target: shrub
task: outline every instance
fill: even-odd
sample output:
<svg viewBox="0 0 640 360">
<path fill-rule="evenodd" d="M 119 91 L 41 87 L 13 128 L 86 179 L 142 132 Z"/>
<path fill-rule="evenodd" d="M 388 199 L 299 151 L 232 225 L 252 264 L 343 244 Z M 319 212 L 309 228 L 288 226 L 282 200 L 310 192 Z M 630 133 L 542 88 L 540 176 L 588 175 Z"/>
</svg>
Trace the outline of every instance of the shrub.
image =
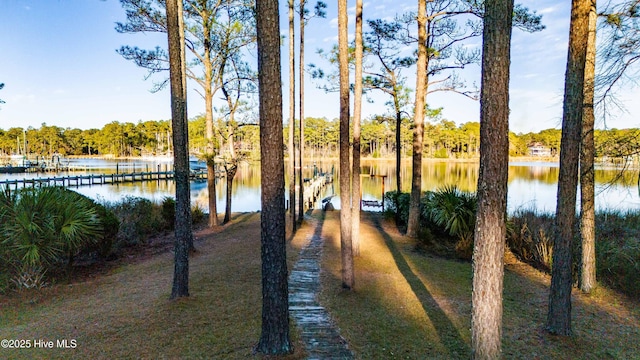
<svg viewBox="0 0 640 360">
<path fill-rule="evenodd" d="M 609 211 L 596 213 L 596 269 L 598 281 L 633 297 L 640 298 L 640 212 L 632 212 L 622 213 Z M 550 214 L 540 214 L 533 210 L 520 210 L 510 217 L 507 243 L 512 252 L 521 260 L 543 271 L 550 272 L 552 265 L 552 254 L 554 223 L 554 216 Z M 576 230 L 576 236 L 573 240 L 573 277 L 575 282 L 580 277 L 581 247 L 579 234 Z"/>
<path fill-rule="evenodd" d="M 113 246 L 117 238 L 120 226 L 120 221 L 113 211 L 103 204 L 92 201 L 97 215 L 103 226 L 103 231 L 95 243 L 87 248 L 84 252 L 97 254 L 99 258 L 106 259 L 113 253 Z"/>
<path fill-rule="evenodd" d="M 477 198 L 476 194 L 459 190 L 456 186 L 447 186 L 434 192 L 427 192 L 423 201 L 422 216 L 441 232 L 444 232 L 457 240 L 454 249 L 457 256 L 462 259 L 471 260 L 473 251 L 473 237 L 477 207 Z"/>
<path fill-rule="evenodd" d="M 507 241 L 507 245 L 511 250 L 520 260 L 530 264 L 537 268 L 547 272 L 551 271 L 552 261 L 554 220 L 554 216 L 547 214 L 541 214 L 534 210 L 527 210 L 523 209 L 517 211 L 511 216 L 508 224 Z"/>
<path fill-rule="evenodd" d="M 398 225 L 402 226 L 406 226 L 408 219 L 410 200 L 410 194 L 396 191 L 389 191 L 384 194 L 385 200 L 385 207 L 384 211 L 386 216 L 395 216 L 399 221 Z"/>
<path fill-rule="evenodd" d="M 12 192 L 0 192 L 0 243 L 2 241 L 1 258 L 3 262 L 0 266 L 12 273 L 11 279 L 17 286 L 30 288 L 42 286 L 45 272 L 65 260 L 71 265 L 74 257 L 83 249 L 94 243 L 104 229 L 90 199 L 71 190 L 57 187 L 46 188 L 27 188 Z"/>
<path fill-rule="evenodd" d="M 116 249 L 127 246 L 144 244 L 150 236 L 156 234 L 165 228 L 165 226 L 159 206 L 153 204 L 150 200 L 138 197 L 126 196 L 119 202 L 107 205 L 115 214 L 120 221 L 120 225 L 117 237 Z"/>
<path fill-rule="evenodd" d="M 197 204 L 191 207 L 192 214 L 192 224 L 199 224 L 203 222 L 206 218 L 205 212 L 204 212 L 203 208 Z"/>
<path fill-rule="evenodd" d="M 164 197 L 161 206 L 161 211 L 163 220 L 167 229 L 172 230 L 175 228 L 175 215 L 176 209 L 175 211 L 176 202 L 174 198 L 170 197 Z"/>
</svg>

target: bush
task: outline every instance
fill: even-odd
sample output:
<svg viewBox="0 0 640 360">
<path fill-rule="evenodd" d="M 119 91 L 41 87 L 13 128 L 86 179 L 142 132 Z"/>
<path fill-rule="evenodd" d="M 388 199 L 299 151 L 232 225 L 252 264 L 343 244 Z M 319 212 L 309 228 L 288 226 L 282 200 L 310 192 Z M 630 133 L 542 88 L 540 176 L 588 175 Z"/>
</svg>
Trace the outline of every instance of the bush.
<svg viewBox="0 0 640 360">
<path fill-rule="evenodd" d="M 598 281 L 633 297 L 640 298 L 640 212 L 597 212 L 596 217 L 596 269 Z M 533 210 L 520 210 L 510 217 L 507 243 L 512 252 L 521 260 L 543 271 L 550 272 L 552 267 L 552 256 L 554 221 L 554 216 L 550 214 L 540 214 Z M 581 264 L 581 245 L 578 230 L 573 241 L 573 276 L 575 281 L 580 278 Z M 578 223 L 576 219 L 576 228 Z"/>
<path fill-rule="evenodd" d="M 162 217 L 165 223 L 166 228 L 169 230 L 173 230 L 175 227 L 175 212 L 176 202 L 174 198 L 170 197 L 164 197 L 162 203 L 161 208 Z"/>
<path fill-rule="evenodd" d="M 120 225 L 117 237 L 117 241 L 115 245 L 116 249 L 127 246 L 144 244 L 149 237 L 158 233 L 167 227 L 161 213 L 160 206 L 153 204 L 150 200 L 138 197 L 126 196 L 120 202 L 112 203 L 107 205 L 119 219 Z"/>
<path fill-rule="evenodd" d="M 477 199 L 475 194 L 462 191 L 454 186 L 448 186 L 433 192 L 425 192 L 421 200 L 420 223 L 421 228 L 418 233 L 418 249 L 427 250 L 441 255 L 450 256 L 454 255 L 459 258 L 470 260 L 472 255 L 473 247 L 473 232 L 477 207 Z M 385 193 L 385 203 L 388 204 L 385 210 L 385 215 L 389 217 L 394 216 L 398 221 L 398 226 L 407 227 L 410 202 L 410 194 L 392 191 Z"/>
<path fill-rule="evenodd" d="M 192 212 L 192 224 L 199 224 L 203 222 L 206 218 L 206 215 L 203 209 L 198 205 L 194 205 L 191 210 Z"/>
<path fill-rule="evenodd" d="M 517 210 L 511 218 L 508 224 L 507 241 L 507 245 L 516 256 L 520 260 L 546 272 L 550 272 L 552 263 L 554 216 L 547 214 L 541 214 L 534 210 L 523 210 Z"/>
<path fill-rule="evenodd" d="M 386 205 L 384 210 L 385 216 L 392 216 L 396 217 L 399 221 L 398 225 L 401 226 L 406 227 L 408 220 L 409 209 L 410 201 L 410 194 L 406 193 L 402 193 L 397 191 L 391 191 L 384 194 L 385 201 L 385 205 Z"/>
<path fill-rule="evenodd" d="M 103 230 L 101 236 L 97 239 L 96 243 L 86 249 L 86 252 L 97 254 L 99 258 L 106 259 L 112 254 L 114 244 L 119 232 L 120 222 L 115 213 L 105 205 L 92 201 L 97 214 L 103 226 Z"/>
<path fill-rule="evenodd" d="M 33 288 L 44 285 L 44 273 L 65 260 L 70 267 L 74 258 L 79 252 L 95 243 L 102 231 L 103 227 L 92 201 L 86 197 L 68 189 L 54 187 L 46 188 L 26 188 L 12 192 L 8 191 L 0 192 L 0 241 L 2 245 L 0 252 L 1 268 L 11 274 L 11 280 L 19 287 Z"/>
</svg>

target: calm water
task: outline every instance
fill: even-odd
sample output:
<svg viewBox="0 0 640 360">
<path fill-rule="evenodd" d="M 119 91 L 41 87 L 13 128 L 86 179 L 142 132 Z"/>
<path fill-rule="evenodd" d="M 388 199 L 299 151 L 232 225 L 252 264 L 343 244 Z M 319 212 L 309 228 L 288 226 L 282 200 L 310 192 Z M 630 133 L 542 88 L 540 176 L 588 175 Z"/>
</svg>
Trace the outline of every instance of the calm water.
<svg viewBox="0 0 640 360">
<path fill-rule="evenodd" d="M 555 209 L 558 171 L 557 163 L 534 163 L 516 162 L 509 165 L 509 185 L 508 204 L 509 212 L 521 208 L 535 208 L 552 213 Z M 616 209 L 620 210 L 640 208 L 640 199 L 638 195 L 637 171 L 626 170 L 620 177 L 619 171 L 611 169 L 596 169 L 596 209 Z M 168 196 L 175 197 L 175 187 L 172 181 L 156 181 L 127 183 L 115 185 L 87 185 L 74 188 L 78 192 L 98 200 L 116 201 L 126 196 L 137 196 L 147 198 L 157 202 Z M 456 185 L 463 190 L 475 191 L 478 174 L 478 164 L 455 162 L 430 162 L 423 163 L 423 190 L 435 190 L 446 185 Z M 260 168 L 258 163 L 240 165 L 235 181 L 232 199 L 232 211 L 237 212 L 255 211 L 260 209 Z M 380 200 L 382 195 L 384 183 L 384 191 L 395 190 L 395 164 L 393 160 L 362 160 L 362 187 L 363 199 Z M 72 164 L 83 168 L 70 174 L 106 173 L 161 170 L 170 169 L 171 165 L 165 162 L 137 160 L 110 160 L 85 159 L 72 161 Z M 208 202 L 208 193 L 205 181 L 191 182 L 191 201 L 206 210 Z M 410 191 L 411 172 L 410 161 L 402 163 L 401 174 L 403 191 Z M 225 180 L 220 178 L 217 182 L 217 202 L 219 211 L 224 212 L 226 188 Z M 337 163 L 330 161 L 315 160 L 316 169 L 330 172 L 333 168 L 337 177 Z M 18 178 L 25 178 L 53 176 L 52 174 L 0 174 L 0 180 Z M 333 185 L 328 186 L 323 197 L 334 194 L 339 195 L 339 187 L 337 182 Z M 305 168 L 304 177 L 312 177 L 315 166 L 311 165 Z M 339 209 L 339 196 L 331 201 Z M 385 177 L 369 175 L 385 175 Z"/>
</svg>

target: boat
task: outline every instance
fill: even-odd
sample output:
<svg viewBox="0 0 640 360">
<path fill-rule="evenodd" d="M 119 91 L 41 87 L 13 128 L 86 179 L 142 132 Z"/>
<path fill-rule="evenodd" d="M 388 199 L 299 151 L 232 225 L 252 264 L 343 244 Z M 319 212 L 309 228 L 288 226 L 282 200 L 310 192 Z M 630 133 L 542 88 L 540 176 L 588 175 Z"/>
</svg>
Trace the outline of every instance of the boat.
<svg viewBox="0 0 640 360">
<path fill-rule="evenodd" d="M 8 164 L 10 165 L 0 166 L 0 173 L 7 174 L 23 173 L 27 171 L 27 167 L 23 166 L 15 166 Z"/>
</svg>

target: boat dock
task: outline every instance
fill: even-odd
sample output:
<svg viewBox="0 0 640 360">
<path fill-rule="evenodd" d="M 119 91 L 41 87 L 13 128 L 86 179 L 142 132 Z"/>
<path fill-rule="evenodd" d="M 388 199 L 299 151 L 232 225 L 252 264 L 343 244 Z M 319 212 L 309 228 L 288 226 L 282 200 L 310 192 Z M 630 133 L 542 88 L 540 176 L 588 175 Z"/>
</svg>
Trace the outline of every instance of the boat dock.
<svg viewBox="0 0 640 360">
<path fill-rule="evenodd" d="M 100 174 L 72 175 L 49 177 L 4 180 L 0 181 L 0 187 L 5 188 L 35 187 L 58 186 L 67 187 L 92 185 L 113 184 L 141 181 L 149 181 L 170 180 L 174 178 L 174 171 L 152 171 L 150 172 L 138 172 L 114 174 Z M 191 179 L 207 179 L 206 172 L 191 172 Z"/>
</svg>

